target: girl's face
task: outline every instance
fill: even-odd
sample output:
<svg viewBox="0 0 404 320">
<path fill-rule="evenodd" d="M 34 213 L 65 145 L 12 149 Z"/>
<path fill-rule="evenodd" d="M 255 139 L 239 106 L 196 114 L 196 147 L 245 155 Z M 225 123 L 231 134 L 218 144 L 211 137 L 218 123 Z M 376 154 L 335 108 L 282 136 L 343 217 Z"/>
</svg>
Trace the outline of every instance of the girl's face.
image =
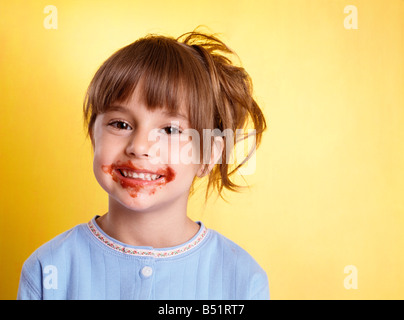
<svg viewBox="0 0 404 320">
<path fill-rule="evenodd" d="M 198 154 L 190 149 L 190 141 L 182 137 L 181 133 L 190 127 L 186 114 L 170 114 L 164 109 L 149 111 L 139 97 L 136 89 L 131 98 L 126 103 L 117 103 L 110 107 L 108 111 L 97 116 L 93 129 L 94 162 L 93 167 L 96 179 L 113 200 L 131 210 L 138 211 L 145 211 L 163 208 L 172 203 L 186 204 L 191 186 L 196 175 L 202 174 L 202 165 L 195 161 L 185 164 L 180 159 L 181 150 L 185 148 L 187 153 Z"/>
</svg>

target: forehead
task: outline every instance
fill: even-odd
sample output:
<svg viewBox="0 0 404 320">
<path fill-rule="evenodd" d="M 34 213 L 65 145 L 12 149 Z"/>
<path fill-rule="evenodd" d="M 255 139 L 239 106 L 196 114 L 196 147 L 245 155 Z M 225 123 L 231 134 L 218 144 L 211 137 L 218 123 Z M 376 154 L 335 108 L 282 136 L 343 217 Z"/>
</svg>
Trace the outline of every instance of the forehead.
<svg viewBox="0 0 404 320">
<path fill-rule="evenodd" d="M 130 115 L 138 113 L 144 110 L 154 115 L 158 115 L 163 117 L 174 118 L 179 118 L 183 120 L 188 120 L 188 109 L 185 105 L 185 103 L 181 103 L 180 105 L 176 105 L 176 107 L 171 106 L 157 105 L 151 106 L 147 104 L 146 100 L 142 91 L 142 86 L 137 86 L 133 92 L 126 100 L 122 101 L 117 101 L 113 103 L 106 108 L 105 113 L 117 112 Z"/>
</svg>

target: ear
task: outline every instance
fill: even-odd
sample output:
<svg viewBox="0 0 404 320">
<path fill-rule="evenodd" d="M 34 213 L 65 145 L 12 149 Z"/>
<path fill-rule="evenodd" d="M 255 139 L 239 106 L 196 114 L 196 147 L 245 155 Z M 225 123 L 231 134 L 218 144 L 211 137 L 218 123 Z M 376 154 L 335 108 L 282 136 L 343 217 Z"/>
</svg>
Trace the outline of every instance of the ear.
<svg viewBox="0 0 404 320">
<path fill-rule="evenodd" d="M 216 136 L 213 141 L 211 153 L 210 158 L 210 160 L 208 164 L 202 164 L 197 173 L 197 176 L 200 178 L 210 173 L 214 166 L 220 159 L 223 151 L 224 145 L 224 141 L 222 137 L 220 136 Z"/>
</svg>

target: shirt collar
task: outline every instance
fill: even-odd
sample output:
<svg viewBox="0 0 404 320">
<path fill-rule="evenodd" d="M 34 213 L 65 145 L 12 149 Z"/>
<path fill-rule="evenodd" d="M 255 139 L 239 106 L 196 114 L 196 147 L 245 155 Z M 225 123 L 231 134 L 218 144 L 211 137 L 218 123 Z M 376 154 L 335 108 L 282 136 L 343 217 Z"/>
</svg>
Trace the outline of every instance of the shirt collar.
<svg viewBox="0 0 404 320">
<path fill-rule="evenodd" d="M 101 230 L 96 221 L 97 215 L 91 220 L 89 221 L 87 225 L 93 236 L 97 239 L 102 243 L 111 249 L 128 255 L 135 256 L 158 258 L 168 258 L 181 255 L 194 249 L 200 245 L 206 237 L 208 233 L 208 230 L 201 221 L 196 222 L 200 225 L 200 228 L 196 235 L 191 239 L 185 243 L 174 247 L 166 248 L 138 247 L 125 244 L 109 236 Z"/>
</svg>

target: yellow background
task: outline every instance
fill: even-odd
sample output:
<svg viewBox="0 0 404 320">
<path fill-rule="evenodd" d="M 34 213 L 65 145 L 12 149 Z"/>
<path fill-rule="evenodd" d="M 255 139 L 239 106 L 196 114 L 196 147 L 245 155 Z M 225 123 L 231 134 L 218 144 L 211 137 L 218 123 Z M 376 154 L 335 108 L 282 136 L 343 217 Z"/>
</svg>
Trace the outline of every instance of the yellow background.
<svg viewBox="0 0 404 320">
<path fill-rule="evenodd" d="M 365 0 L 155 1 L 1 0 L 0 5 L 0 189 L 0 299 L 15 299 L 22 263 L 37 247 L 62 232 L 107 211 L 107 197 L 93 177 L 91 148 L 83 130 L 81 109 L 85 90 L 98 66 L 117 49 L 150 32 L 178 36 L 202 24 L 221 34 L 221 38 L 237 52 L 254 82 L 256 96 L 266 115 L 269 126 L 257 155 L 256 174 L 246 177 L 252 188 L 241 194 L 226 193 L 229 203 L 212 198 L 203 210 L 203 191 L 198 191 L 188 207 L 191 217 L 202 220 L 249 251 L 268 273 L 272 299 L 404 299 L 404 293 L 404 215 L 404 0 Z M 344 29 L 344 8 L 354 4 L 358 10 L 358 30 Z M 45 6 L 50 4 L 58 8 L 58 30 L 44 29 Z M 353 264 L 358 270 L 358 289 L 346 289 L 344 267 Z"/>
</svg>

